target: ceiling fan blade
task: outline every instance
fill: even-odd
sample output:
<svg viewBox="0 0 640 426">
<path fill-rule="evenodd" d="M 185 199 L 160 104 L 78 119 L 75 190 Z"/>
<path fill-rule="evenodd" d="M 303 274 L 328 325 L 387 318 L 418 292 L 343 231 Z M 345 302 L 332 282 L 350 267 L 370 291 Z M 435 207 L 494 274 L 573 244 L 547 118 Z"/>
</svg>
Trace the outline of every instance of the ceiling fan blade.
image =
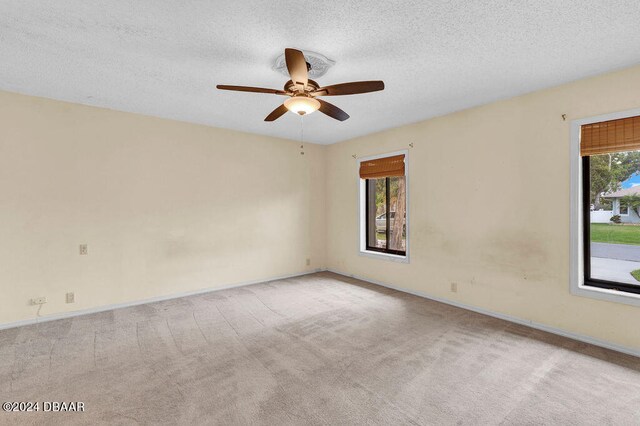
<svg viewBox="0 0 640 426">
<path fill-rule="evenodd" d="M 239 91 L 243 92 L 264 93 L 282 95 L 288 95 L 288 93 L 281 90 L 272 89 L 255 87 L 244 86 L 224 85 L 217 85 L 216 88 L 222 90 Z"/>
<path fill-rule="evenodd" d="M 285 59 L 287 68 L 292 80 L 294 84 L 299 84 L 306 88 L 308 81 L 308 75 L 307 64 L 303 54 L 300 50 L 285 48 Z"/>
<path fill-rule="evenodd" d="M 338 84 L 319 88 L 314 94 L 318 96 L 331 96 L 348 95 L 366 93 L 384 90 L 385 86 L 383 81 L 362 81 L 358 82 L 354 82 Z"/>
<path fill-rule="evenodd" d="M 320 103 L 319 111 L 339 121 L 343 121 L 347 120 L 350 116 L 345 112 L 336 106 L 320 99 L 317 99 Z"/>
<path fill-rule="evenodd" d="M 284 105 L 281 105 L 269 114 L 264 120 L 265 121 L 269 122 L 274 121 L 286 113 L 288 110 Z"/>
</svg>

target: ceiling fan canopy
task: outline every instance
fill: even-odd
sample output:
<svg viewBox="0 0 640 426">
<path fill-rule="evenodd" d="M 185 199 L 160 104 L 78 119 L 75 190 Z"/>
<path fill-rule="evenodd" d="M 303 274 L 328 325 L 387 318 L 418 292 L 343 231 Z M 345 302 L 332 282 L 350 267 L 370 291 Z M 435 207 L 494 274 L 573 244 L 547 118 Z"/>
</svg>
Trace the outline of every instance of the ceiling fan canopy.
<svg viewBox="0 0 640 426">
<path fill-rule="evenodd" d="M 349 118 L 348 114 L 336 106 L 319 98 L 323 96 L 335 96 L 359 94 L 384 90 L 384 82 L 379 80 L 344 83 L 323 87 L 316 82 L 308 78 L 308 72 L 311 66 L 306 61 L 302 51 L 296 49 L 286 48 L 285 53 L 286 66 L 291 79 L 285 83 L 283 90 L 269 89 L 256 87 L 225 85 L 217 85 L 217 89 L 236 91 L 273 94 L 290 97 L 266 117 L 264 121 L 274 121 L 289 111 L 301 115 L 309 114 L 317 110 L 339 121 L 344 121 Z"/>
</svg>

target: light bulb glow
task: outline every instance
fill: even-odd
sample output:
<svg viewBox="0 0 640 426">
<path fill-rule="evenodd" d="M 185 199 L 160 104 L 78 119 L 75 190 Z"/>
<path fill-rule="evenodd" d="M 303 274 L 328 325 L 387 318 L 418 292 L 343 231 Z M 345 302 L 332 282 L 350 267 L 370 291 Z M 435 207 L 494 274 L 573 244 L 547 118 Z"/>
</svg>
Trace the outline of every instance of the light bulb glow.
<svg viewBox="0 0 640 426">
<path fill-rule="evenodd" d="M 295 96 L 285 100 L 284 104 L 287 109 L 292 112 L 300 115 L 304 115 L 309 114 L 315 111 L 320 107 L 320 103 L 315 99 L 311 97 L 305 96 Z"/>
</svg>

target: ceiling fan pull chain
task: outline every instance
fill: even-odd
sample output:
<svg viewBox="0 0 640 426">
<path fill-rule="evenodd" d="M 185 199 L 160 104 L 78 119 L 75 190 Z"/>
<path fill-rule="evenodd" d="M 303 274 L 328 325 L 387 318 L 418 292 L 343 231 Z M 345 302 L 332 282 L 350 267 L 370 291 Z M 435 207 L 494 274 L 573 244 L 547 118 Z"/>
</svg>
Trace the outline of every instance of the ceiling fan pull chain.
<svg viewBox="0 0 640 426">
<path fill-rule="evenodd" d="M 301 150 L 300 154 L 303 155 L 305 154 L 304 149 L 304 115 L 300 115 L 301 125 L 301 134 L 300 138 L 301 142 L 300 148 Z"/>
</svg>

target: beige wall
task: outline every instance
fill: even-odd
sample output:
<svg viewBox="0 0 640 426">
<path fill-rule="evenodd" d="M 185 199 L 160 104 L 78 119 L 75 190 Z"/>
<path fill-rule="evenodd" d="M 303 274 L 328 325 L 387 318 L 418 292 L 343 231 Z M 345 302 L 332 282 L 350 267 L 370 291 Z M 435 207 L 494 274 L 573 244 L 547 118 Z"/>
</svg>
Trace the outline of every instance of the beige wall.
<svg viewBox="0 0 640 426">
<path fill-rule="evenodd" d="M 313 270 L 325 266 L 324 146 L 306 144 L 306 155 L 301 156 L 295 142 L 0 92 L 0 307 L 0 324 L 34 318 L 37 308 L 27 304 L 30 298 L 44 296 L 49 300 L 42 308 L 41 315 L 78 310 Z M 65 292 L 75 291 L 75 304 L 65 304 Z M 79 256 L 79 243 L 88 243 L 89 256 Z"/>
<path fill-rule="evenodd" d="M 36 307 L 27 305 L 30 297 L 47 296 L 42 315 L 95 307 L 302 272 L 325 267 L 555 327 L 640 350 L 640 308 L 574 296 L 569 293 L 569 136 L 570 120 L 640 107 L 640 67 L 503 101 L 326 147 L 308 144 L 305 156 L 300 156 L 295 142 L 0 92 L 0 324 L 35 317 Z M 357 254 L 357 162 L 352 158 L 409 148 L 409 142 L 415 145 L 410 151 L 410 265 L 362 257 Z M 90 255 L 78 256 L 78 244 L 87 242 Z M 75 291 L 76 304 L 64 304 L 64 294 Z M 450 293 L 450 282 L 458 283 L 458 293 Z"/>
<path fill-rule="evenodd" d="M 592 337 L 631 348 L 640 349 L 640 308 L 631 306 L 570 295 L 569 276 L 569 182 L 570 120 L 640 107 L 640 67 L 637 67 L 437 118 L 330 146 L 327 157 L 327 264 L 329 268 L 443 298 Z M 409 152 L 410 236 L 410 265 L 359 256 L 357 250 L 358 217 L 356 205 L 358 195 L 357 162 L 351 155 L 364 156 L 408 148 L 409 142 L 415 145 Z M 451 282 L 458 283 L 458 293 L 450 292 Z M 562 121 L 561 114 L 567 114 L 567 121 Z"/>
</svg>

